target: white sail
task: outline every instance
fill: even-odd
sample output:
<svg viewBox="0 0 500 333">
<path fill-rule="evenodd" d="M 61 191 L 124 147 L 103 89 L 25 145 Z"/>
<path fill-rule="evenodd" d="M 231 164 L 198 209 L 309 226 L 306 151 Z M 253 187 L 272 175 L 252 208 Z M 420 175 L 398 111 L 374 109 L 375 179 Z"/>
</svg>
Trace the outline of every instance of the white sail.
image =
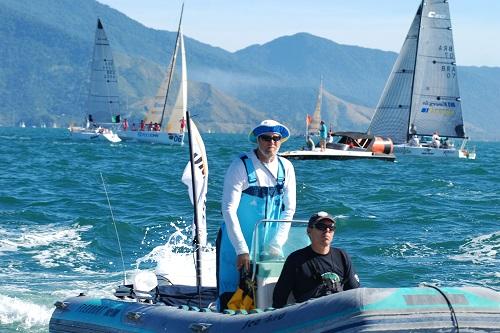
<svg viewBox="0 0 500 333">
<path fill-rule="evenodd" d="M 181 78 L 180 87 L 177 96 L 176 101 L 172 109 L 172 111 L 164 128 L 167 133 L 176 133 L 181 134 L 184 132 L 184 128 L 186 116 L 187 104 L 187 74 L 184 40 L 181 28 L 179 31 L 179 48 L 181 52 Z"/>
<path fill-rule="evenodd" d="M 320 84 L 315 110 L 313 114 L 312 118 L 307 130 L 308 134 L 312 135 L 316 135 L 319 133 L 321 117 L 322 98 L 323 94 L 323 81 L 321 78 Z"/>
<path fill-rule="evenodd" d="M 176 65 L 176 61 L 178 52 L 177 52 L 179 45 L 179 39 L 177 39 L 171 59 L 163 80 L 155 96 L 154 103 L 153 107 L 149 109 L 146 115 L 145 120 L 145 124 L 154 123 L 152 124 L 158 123 L 158 124 L 162 121 L 162 117 L 167 107 L 167 94 L 169 90 L 173 76 L 173 71 Z"/>
<path fill-rule="evenodd" d="M 464 138 L 463 123 L 451 26 L 448 1 L 423 1 L 419 7 L 399 55 L 390 75 L 369 127 L 368 133 L 391 138 L 396 144 L 408 142 L 409 136 L 410 126 L 420 135 L 430 135 L 437 130 L 441 136 Z"/>
<path fill-rule="evenodd" d="M 450 17 L 449 5 L 447 1 L 426 1 L 423 5 L 417 57 L 417 69 L 415 73 L 410 124 L 414 124 L 419 135 L 431 135 L 437 130 L 441 136 L 464 138 L 464 132 L 460 96 L 459 92 L 455 54 Z"/>
<path fill-rule="evenodd" d="M 94 122 L 99 123 L 112 123 L 112 117 L 118 115 L 120 111 L 118 91 L 118 83 L 111 48 L 107 37 L 100 19 L 98 18 L 91 69 L 90 84 L 90 90 L 88 104 L 88 114 L 92 115 Z"/>
</svg>

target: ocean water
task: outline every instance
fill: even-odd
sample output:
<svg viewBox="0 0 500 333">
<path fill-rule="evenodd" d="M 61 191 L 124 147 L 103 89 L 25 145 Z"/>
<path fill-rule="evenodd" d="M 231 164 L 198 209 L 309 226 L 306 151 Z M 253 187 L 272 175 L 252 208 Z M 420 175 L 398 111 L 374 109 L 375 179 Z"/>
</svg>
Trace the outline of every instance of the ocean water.
<svg viewBox="0 0 500 333">
<path fill-rule="evenodd" d="M 113 288 L 123 281 L 123 265 L 128 280 L 136 270 L 159 267 L 171 273 L 174 281 L 187 282 L 193 269 L 193 258 L 188 252 L 191 241 L 190 226 L 193 214 L 186 188 L 179 180 L 188 158 L 188 148 L 133 143 L 73 142 L 64 129 L 24 129 L 0 128 L 0 332 L 46 332 L 54 302 L 84 291 L 87 295 L 112 297 Z M 314 211 L 325 210 L 337 216 L 339 221 L 333 245 L 346 249 L 352 258 L 364 287 L 416 286 L 423 281 L 444 286 L 478 285 L 500 290 L 500 143 L 474 143 L 478 151 L 477 161 L 404 157 L 394 163 L 379 161 L 294 161 L 297 177 L 297 219 L 307 219 Z M 209 240 L 212 244 L 221 221 L 220 204 L 224 172 L 234 157 L 252 147 L 244 135 L 203 134 L 209 162 L 208 219 Z M 203 281 L 208 284 L 214 283 L 213 252 L 208 251 Z M 302 138 L 292 138 L 282 146 L 282 151 L 302 147 Z M 115 227 L 119 235 L 124 261 L 122 265 Z M 101 177 L 102 173 L 115 223 L 114 224 Z"/>
</svg>

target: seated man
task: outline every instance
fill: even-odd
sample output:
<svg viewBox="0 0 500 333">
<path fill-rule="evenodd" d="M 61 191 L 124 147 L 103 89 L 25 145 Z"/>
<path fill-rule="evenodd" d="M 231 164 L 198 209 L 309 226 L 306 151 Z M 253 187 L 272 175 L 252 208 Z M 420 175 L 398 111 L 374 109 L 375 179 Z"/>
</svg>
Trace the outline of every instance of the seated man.
<svg viewBox="0 0 500 333">
<path fill-rule="evenodd" d="M 311 216 L 308 223 L 307 232 L 311 241 L 311 245 L 291 253 L 286 260 L 282 271 L 273 293 L 273 307 L 278 308 L 285 306 L 291 291 L 297 302 L 303 302 L 309 299 L 323 296 L 345 290 L 354 289 L 360 286 L 359 279 L 346 252 L 338 248 L 330 247 L 336 227 L 336 223 L 333 217 L 325 212 L 319 212 Z"/>
</svg>

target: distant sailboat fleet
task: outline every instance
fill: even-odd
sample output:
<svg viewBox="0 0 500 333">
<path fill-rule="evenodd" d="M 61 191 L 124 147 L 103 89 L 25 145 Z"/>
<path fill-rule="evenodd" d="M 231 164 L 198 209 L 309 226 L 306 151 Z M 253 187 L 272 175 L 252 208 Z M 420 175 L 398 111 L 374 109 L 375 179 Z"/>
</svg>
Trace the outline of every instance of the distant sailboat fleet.
<svg viewBox="0 0 500 333">
<path fill-rule="evenodd" d="M 476 159 L 475 149 L 470 150 L 466 146 L 468 138 L 465 134 L 461 106 L 448 1 L 439 1 L 420 4 L 376 109 L 366 133 L 344 132 L 333 132 L 330 125 L 328 153 L 339 150 L 339 144 L 345 144 L 339 157 L 338 152 L 326 158 L 342 158 L 347 154 L 355 158 L 363 152 L 390 160 L 396 155 L 436 156 Z M 114 142 L 125 140 L 163 144 L 183 145 L 186 128 L 187 92 L 187 73 L 185 48 L 182 30 L 182 8 L 173 52 L 163 80 L 154 99 L 153 107 L 148 108 L 144 119 L 131 123 L 120 116 L 117 77 L 109 43 L 100 19 L 96 32 L 88 110 L 86 116 L 86 123 L 82 126 L 69 126 L 71 136 L 77 138 L 105 138 Z M 310 143 L 319 137 L 323 91 L 323 78 L 321 78 L 315 110 L 311 116 L 307 115 L 306 126 L 306 136 L 308 140 L 302 154 L 295 150 L 292 157 L 303 154 L 310 158 L 325 158 L 324 148 L 317 157 L 315 144 Z M 451 139 L 462 139 L 462 144 L 457 148 Z M 339 133 L 349 133 L 351 137 L 337 137 Z M 383 140 L 384 150 L 377 149 Z M 349 148 L 348 141 L 358 143 Z M 385 148 L 389 139 L 391 148 Z M 336 142 L 331 142 L 336 134 Z"/>
</svg>

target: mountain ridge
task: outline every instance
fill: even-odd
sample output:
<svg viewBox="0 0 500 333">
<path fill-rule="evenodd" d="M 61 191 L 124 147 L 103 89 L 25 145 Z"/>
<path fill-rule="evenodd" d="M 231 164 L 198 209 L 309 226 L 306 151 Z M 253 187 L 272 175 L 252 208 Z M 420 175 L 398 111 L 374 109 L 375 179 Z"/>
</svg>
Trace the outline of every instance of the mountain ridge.
<svg viewBox="0 0 500 333">
<path fill-rule="evenodd" d="M 190 93 L 189 108 L 199 114 L 201 131 L 245 132 L 263 118 L 275 118 L 285 123 L 295 132 L 303 131 L 306 113 L 313 113 L 320 77 L 324 79 L 326 94 L 323 115 L 327 123 L 334 123 L 338 130 L 352 130 L 365 131 L 397 55 L 393 52 L 341 44 L 305 32 L 280 37 L 261 45 L 257 44 L 232 52 L 186 37 L 186 44 Z M 154 95 L 170 58 L 176 33 L 148 28 L 106 5 L 90 0 L 75 2 L 68 0 L 40 0 L 35 2 L 8 0 L 1 0 L 0 15 L 4 23 L 0 27 L 3 46 L 0 51 L 0 125 L 11 126 L 22 120 L 31 125 L 55 122 L 62 126 L 72 121 L 79 121 L 83 118 L 88 87 L 89 66 L 97 17 L 101 18 L 112 47 L 119 78 L 120 93 L 124 108 L 124 115 L 137 120 L 143 116 L 147 100 Z M 476 140 L 500 140 L 495 124 L 500 123 L 500 115 L 497 106 L 500 102 L 500 68 L 485 66 L 459 66 L 458 72 L 467 134 Z M 216 126 L 223 119 L 232 119 L 224 126 Z"/>
</svg>

